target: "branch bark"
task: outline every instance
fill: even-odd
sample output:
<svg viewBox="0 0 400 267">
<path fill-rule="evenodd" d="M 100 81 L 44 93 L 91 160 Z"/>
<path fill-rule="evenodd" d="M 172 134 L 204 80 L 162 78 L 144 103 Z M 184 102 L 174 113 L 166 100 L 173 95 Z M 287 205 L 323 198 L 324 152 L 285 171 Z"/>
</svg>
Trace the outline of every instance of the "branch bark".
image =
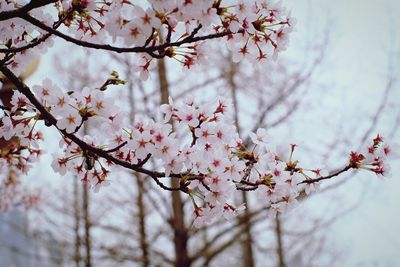
<svg viewBox="0 0 400 267">
<path fill-rule="evenodd" d="M 52 3 L 58 2 L 58 0 L 31 0 L 29 3 L 22 7 L 14 10 L 0 12 L 0 21 L 2 21 L 14 18 L 19 17 L 26 14 L 30 11 L 37 8 L 45 6 Z"/>
</svg>

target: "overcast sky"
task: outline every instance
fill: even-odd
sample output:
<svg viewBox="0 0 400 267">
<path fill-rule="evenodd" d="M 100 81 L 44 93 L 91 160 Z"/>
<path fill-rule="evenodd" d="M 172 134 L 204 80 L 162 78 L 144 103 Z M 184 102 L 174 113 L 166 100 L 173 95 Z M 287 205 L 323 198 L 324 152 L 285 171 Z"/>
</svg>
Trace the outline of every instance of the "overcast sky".
<svg viewBox="0 0 400 267">
<path fill-rule="evenodd" d="M 327 27 L 330 33 L 327 66 L 331 71 L 324 71 L 319 80 L 326 85 L 332 84 L 331 89 L 327 88 L 329 99 L 325 99 L 324 104 L 332 106 L 339 113 L 350 114 L 354 114 L 355 109 L 359 109 L 361 113 L 370 111 L 372 114 L 377 108 L 387 81 L 389 63 L 393 66 L 394 77 L 400 77 L 399 65 L 400 55 L 400 20 L 398 16 L 400 9 L 400 0 L 338 0 L 334 1 L 324 0 L 289 0 L 288 3 L 292 10 L 292 14 L 297 18 L 297 30 L 294 34 L 294 40 L 301 38 L 310 38 L 310 43 L 324 36 L 309 34 L 319 28 Z M 400 160 L 392 162 L 393 177 L 382 183 L 370 175 L 364 175 L 350 186 L 346 185 L 345 195 L 349 200 L 358 198 L 357 192 L 353 186 L 370 183 L 361 205 L 355 210 L 338 221 L 333 228 L 331 235 L 339 247 L 347 250 L 344 266 L 400 266 L 400 177 L 397 170 L 400 166 Z M 391 134 L 396 119 L 400 111 L 400 87 L 398 81 L 389 98 L 388 105 L 377 127 L 381 133 L 387 136 Z M 400 142 L 400 135 L 398 130 L 392 137 L 393 141 Z M 287 53 L 296 53 L 295 45 L 293 41 Z M 369 115 L 365 115 L 364 119 L 370 119 Z M 358 118 L 361 126 L 362 116 Z M 348 123 L 354 123 L 349 118 Z"/>
</svg>

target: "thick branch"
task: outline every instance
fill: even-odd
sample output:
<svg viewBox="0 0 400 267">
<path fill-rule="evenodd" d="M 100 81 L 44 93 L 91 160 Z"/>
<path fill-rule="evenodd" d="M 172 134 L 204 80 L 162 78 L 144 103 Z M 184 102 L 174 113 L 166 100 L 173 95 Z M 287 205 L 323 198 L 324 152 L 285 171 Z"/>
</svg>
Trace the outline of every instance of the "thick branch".
<svg viewBox="0 0 400 267">
<path fill-rule="evenodd" d="M 0 21 L 8 20 L 9 19 L 19 17 L 26 14 L 30 11 L 36 8 L 42 7 L 49 4 L 54 3 L 59 1 L 57 0 L 31 0 L 28 4 L 18 9 L 7 11 L 0 12 Z"/>
</svg>

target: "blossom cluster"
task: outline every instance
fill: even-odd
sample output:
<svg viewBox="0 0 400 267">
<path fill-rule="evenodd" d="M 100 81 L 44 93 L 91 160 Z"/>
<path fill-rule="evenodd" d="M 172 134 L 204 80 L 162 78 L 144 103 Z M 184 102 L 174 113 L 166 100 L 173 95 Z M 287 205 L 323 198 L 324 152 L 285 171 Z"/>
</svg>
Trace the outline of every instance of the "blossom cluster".
<svg viewBox="0 0 400 267">
<path fill-rule="evenodd" d="M 309 193 L 318 189 L 320 181 L 330 177 L 326 170 L 302 168 L 294 158 L 295 144 L 289 145 L 290 155 L 286 157 L 276 152 L 270 139 L 262 128 L 250 134 L 251 143 L 246 145 L 238 135 L 230 117 L 231 104 L 223 98 L 205 103 L 189 98 L 181 105 L 176 105 L 171 98 L 159 108 L 164 115 L 164 120 L 160 122 L 138 116 L 132 126 L 123 121 L 124 115 L 101 88 L 93 89 L 85 88 L 81 91 L 65 92 L 47 78 L 42 85 L 32 87 L 37 99 L 49 114 L 41 114 L 22 93 L 16 90 L 11 100 L 12 108 L 6 111 L 0 122 L 0 137 L 6 140 L 14 137 L 18 142 L 17 152 L 1 158 L 0 165 L 11 164 L 26 172 L 32 157 L 41 153 L 37 143 L 42 137 L 35 129 L 38 120 L 48 124 L 47 118 L 50 113 L 56 120 L 54 124 L 61 133 L 60 146 L 62 152 L 53 155 L 52 168 L 62 175 L 72 173 L 97 191 L 103 186 L 109 184 L 109 176 L 113 169 L 121 166 L 147 174 L 165 190 L 179 190 L 187 194 L 192 200 L 194 213 L 194 225 L 199 226 L 210 223 L 218 217 L 232 218 L 244 209 L 244 205 L 234 205 L 234 195 L 238 190 L 255 191 L 265 204 L 271 206 L 271 213 L 284 212 L 297 205 L 297 198 L 301 192 Z M 377 136 L 364 153 L 351 152 L 348 164 L 341 172 L 351 168 L 366 169 L 374 172 L 379 175 L 387 175 L 386 158 L 394 154 L 391 147 L 384 143 L 382 137 Z M 85 123 L 92 121 L 97 123 L 105 134 L 94 137 L 87 136 L 82 129 Z M 165 182 L 171 179 L 179 179 L 180 186 L 176 188 L 167 186 Z M 84 144 L 78 142 L 73 138 L 79 138 Z M 25 152 L 31 154 L 25 157 L 21 156 Z M 156 165 L 148 161 L 151 157 Z M 174 123 L 177 130 L 173 130 Z"/>
<path fill-rule="evenodd" d="M 297 205 L 297 197 L 302 193 L 309 194 L 314 191 L 318 191 L 322 180 L 329 179 L 342 173 L 350 169 L 363 169 L 374 172 L 379 176 L 383 176 L 390 177 L 390 167 L 387 160 L 399 157 L 398 151 L 399 147 L 397 144 L 389 145 L 379 134 L 366 149 L 360 153 L 352 151 L 349 155 L 348 164 L 342 169 L 336 172 L 330 174 L 327 170 L 318 168 L 314 169 L 308 169 L 299 166 L 299 161 L 292 158 L 297 145 L 293 144 L 290 145 L 290 155 L 288 159 L 284 159 L 276 153 L 268 156 L 272 160 L 267 162 L 267 166 L 255 165 L 256 175 L 255 184 L 260 185 L 265 185 L 257 188 L 258 195 L 264 202 L 267 201 L 271 207 L 270 212 L 273 216 L 278 212 L 285 212 L 293 207 Z"/>
<path fill-rule="evenodd" d="M 53 40 L 51 36 L 43 37 L 47 34 L 45 31 L 34 26 L 21 18 L 16 17 L 5 20 L 1 20 L 0 27 L 0 60 L 7 59 L 10 68 L 18 75 L 23 72 L 26 65 L 36 59 L 38 55 L 46 53 L 49 47 L 53 46 Z M 5 12 L 15 10 L 27 4 L 28 1 L 14 0 L 16 1 L 0 1 L 0 12 Z M 53 21 L 52 16 L 42 9 L 38 8 L 30 11 L 30 15 L 39 19 L 44 22 Z M 17 52 L 12 51 L 8 52 L 10 48 L 13 49 L 22 49 Z M 32 43 L 36 43 L 33 48 L 28 47 Z M 43 41 L 37 42 L 40 38 Z"/>
<path fill-rule="evenodd" d="M 358 169 L 365 169 L 371 171 L 375 173 L 379 176 L 391 177 L 391 169 L 388 163 L 388 159 L 395 159 L 400 157 L 400 145 L 396 143 L 391 144 L 383 140 L 385 139 L 378 134 L 372 141 L 372 143 L 364 149 L 361 153 L 355 152 L 351 152 L 350 157 L 350 165 Z"/>
<path fill-rule="evenodd" d="M 127 52 L 138 52 L 134 69 L 141 72 L 142 79 L 147 79 L 149 70 L 154 61 L 154 57 L 167 57 L 174 58 L 188 68 L 207 57 L 207 50 L 200 44 L 203 40 L 226 37 L 227 47 L 232 51 L 234 61 L 240 61 L 243 57 L 255 61 L 261 61 L 272 58 L 276 58 L 278 52 L 285 49 L 288 41 L 288 35 L 295 21 L 279 2 L 266 0 L 245 1 L 241 0 L 198 0 L 194 1 L 166 0 L 128 1 L 124 0 L 107 1 L 59 0 L 52 4 L 50 8 L 37 8 L 30 10 L 27 14 L 5 20 L 0 25 L 0 48 L 12 48 L 30 47 L 17 52 L 11 50 L 9 61 L 13 71 L 19 73 L 25 63 L 29 63 L 37 54 L 44 53 L 48 47 L 52 46 L 52 37 L 58 32 L 57 36 L 66 39 L 65 35 L 69 36 L 68 40 L 82 46 L 88 46 L 88 43 L 95 44 L 97 48 L 122 52 L 125 47 Z M 21 9 L 28 2 L 21 0 L 10 0 L 0 3 L 0 11 L 6 11 Z M 56 15 L 59 20 L 53 20 Z M 104 46 L 105 44 L 118 46 Z"/>
</svg>

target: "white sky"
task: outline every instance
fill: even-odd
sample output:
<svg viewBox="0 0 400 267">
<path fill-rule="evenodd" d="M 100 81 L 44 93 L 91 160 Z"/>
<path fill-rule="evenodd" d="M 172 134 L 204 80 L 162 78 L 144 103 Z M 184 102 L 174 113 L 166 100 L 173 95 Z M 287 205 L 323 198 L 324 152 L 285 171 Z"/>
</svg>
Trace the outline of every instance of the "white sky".
<svg viewBox="0 0 400 267">
<path fill-rule="evenodd" d="M 395 76 L 400 77 L 400 20 L 398 16 L 400 9 L 400 1 L 396 0 L 338 0 L 334 1 L 324 0 L 291 0 L 287 2 L 298 21 L 297 28 L 294 38 L 310 38 L 312 42 L 322 36 L 308 33 L 326 27 L 330 33 L 330 39 L 328 53 L 328 60 L 325 70 L 319 80 L 328 87 L 329 99 L 322 99 L 323 105 L 335 107 L 338 113 L 344 113 L 344 124 L 355 122 L 345 115 L 354 114 L 355 109 L 359 109 L 361 113 L 357 120 L 369 119 L 369 115 L 362 115 L 368 111 L 372 113 L 376 110 L 386 83 L 389 57 L 395 67 Z M 354 183 L 346 185 L 345 196 L 349 201 L 356 200 L 359 190 L 355 190 L 353 186 L 370 183 L 361 205 L 354 211 L 340 219 L 334 226 L 330 235 L 337 246 L 345 251 L 343 266 L 400 266 L 400 193 L 400 176 L 396 170 L 400 167 L 400 160 L 392 162 L 393 177 L 382 183 L 369 174 L 359 175 Z M 400 86 L 398 82 L 388 102 L 393 108 L 387 108 L 384 112 L 383 119 L 378 125 L 379 132 L 387 136 L 400 110 Z M 295 45 L 293 41 L 287 53 L 296 52 Z M 393 137 L 394 141 L 400 142 L 400 135 L 398 131 Z M 390 56 L 389 51 L 395 51 Z"/>
</svg>

